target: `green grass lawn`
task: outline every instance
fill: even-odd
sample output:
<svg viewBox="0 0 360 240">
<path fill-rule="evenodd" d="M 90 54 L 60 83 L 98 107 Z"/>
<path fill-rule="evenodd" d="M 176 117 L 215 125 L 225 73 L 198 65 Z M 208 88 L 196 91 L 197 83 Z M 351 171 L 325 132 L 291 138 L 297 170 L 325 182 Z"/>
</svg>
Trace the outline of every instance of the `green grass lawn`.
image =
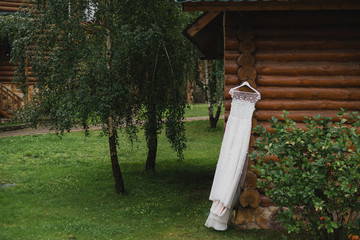
<svg viewBox="0 0 360 240">
<path fill-rule="evenodd" d="M 119 154 L 127 195 L 119 195 L 115 194 L 107 143 L 107 137 L 99 137 L 99 132 L 93 132 L 90 137 L 85 138 L 82 132 L 67 134 L 61 139 L 54 135 L 43 135 L 0 138 L 0 183 L 14 183 L 18 186 L 0 189 L 0 240 L 29 239 L 180 239 L 283 239 L 279 232 L 268 230 L 241 230 L 231 226 L 227 232 L 217 232 L 204 226 L 211 203 L 208 199 L 223 132 L 223 121 L 220 121 L 217 130 L 209 130 L 207 121 L 186 122 L 188 143 L 184 161 L 178 162 L 164 136 L 160 137 L 157 162 L 156 174 L 144 172 L 146 153 L 144 138 L 140 132 L 138 141 L 131 145 L 124 136 L 120 141 Z M 289 235 L 287 239 L 302 239 Z"/>
<path fill-rule="evenodd" d="M 188 106 L 190 107 L 186 109 L 185 112 L 185 117 L 193 117 L 208 116 L 208 105 L 206 104 L 193 104 Z M 222 109 L 221 114 L 224 114 L 224 106 L 222 106 Z M 216 111 L 215 108 L 214 111 Z"/>
</svg>

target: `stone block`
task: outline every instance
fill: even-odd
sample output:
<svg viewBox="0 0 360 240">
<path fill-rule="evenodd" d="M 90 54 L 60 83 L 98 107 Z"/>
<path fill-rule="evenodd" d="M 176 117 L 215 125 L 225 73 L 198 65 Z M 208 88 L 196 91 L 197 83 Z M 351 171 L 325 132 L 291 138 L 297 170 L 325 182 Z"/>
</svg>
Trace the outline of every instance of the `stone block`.
<svg viewBox="0 0 360 240">
<path fill-rule="evenodd" d="M 258 216 L 260 217 L 257 217 L 256 222 L 261 228 L 265 229 L 269 229 L 269 220 L 262 216 Z"/>
</svg>

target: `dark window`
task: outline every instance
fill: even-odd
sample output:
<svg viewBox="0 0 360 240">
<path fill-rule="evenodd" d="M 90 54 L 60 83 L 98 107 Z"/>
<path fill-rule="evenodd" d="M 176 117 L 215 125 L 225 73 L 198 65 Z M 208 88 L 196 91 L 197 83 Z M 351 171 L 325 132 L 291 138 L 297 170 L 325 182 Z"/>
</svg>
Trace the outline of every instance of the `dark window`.
<svg viewBox="0 0 360 240">
<path fill-rule="evenodd" d="M 11 45 L 9 40 L 8 39 L 4 39 L 0 41 L 0 58 L 3 62 L 5 60 L 9 61 L 10 59 L 11 49 Z"/>
</svg>

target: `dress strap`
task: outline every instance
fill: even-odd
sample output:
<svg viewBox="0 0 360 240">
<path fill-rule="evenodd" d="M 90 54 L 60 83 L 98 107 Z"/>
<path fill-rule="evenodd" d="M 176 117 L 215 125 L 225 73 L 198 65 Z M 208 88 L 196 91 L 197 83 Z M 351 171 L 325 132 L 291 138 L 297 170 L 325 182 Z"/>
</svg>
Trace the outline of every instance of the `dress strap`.
<svg viewBox="0 0 360 240">
<path fill-rule="evenodd" d="M 230 89 L 229 93 L 232 94 L 234 91 L 235 90 L 244 86 L 246 86 L 250 88 L 252 90 L 259 95 L 261 94 L 246 81 L 245 81 L 240 85 L 238 86 L 231 89 Z"/>
</svg>

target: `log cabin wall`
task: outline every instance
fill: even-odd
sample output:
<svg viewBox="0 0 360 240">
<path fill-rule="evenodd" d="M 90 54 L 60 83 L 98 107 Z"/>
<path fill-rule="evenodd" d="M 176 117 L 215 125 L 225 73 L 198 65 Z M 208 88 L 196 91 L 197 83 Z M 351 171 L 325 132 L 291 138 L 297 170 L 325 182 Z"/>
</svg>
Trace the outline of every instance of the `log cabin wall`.
<svg viewBox="0 0 360 240">
<path fill-rule="evenodd" d="M 20 89 L 15 86 L 12 81 L 14 77 L 15 71 L 15 66 L 10 63 L 10 45 L 8 41 L 3 39 L 0 43 L 0 118 L 9 118 L 13 115 L 14 111 L 20 108 L 23 102 L 23 97 Z"/>
<path fill-rule="evenodd" d="M 255 36 L 253 40 L 255 49 L 252 54 L 255 59 L 254 67 L 256 71 L 256 78 L 252 83 L 262 95 L 262 100 L 257 103 L 253 124 L 261 124 L 270 129 L 267 120 L 274 116 L 281 119 L 282 110 L 290 111 L 289 117 L 297 122 L 301 122 L 305 116 L 313 116 L 319 114 L 337 119 L 337 113 L 341 107 L 350 110 L 360 110 L 360 11 L 276 11 L 274 12 L 227 12 L 225 19 L 225 48 L 224 52 L 225 64 L 225 119 L 227 119 L 230 111 L 231 103 L 231 98 L 228 92 L 233 87 L 241 83 L 239 73 L 244 66 L 239 66 L 240 56 L 246 55 L 239 49 L 243 40 L 239 40 L 239 29 L 250 27 L 254 32 Z"/>
<path fill-rule="evenodd" d="M 30 78 L 28 85 L 28 95 L 26 99 L 24 97 L 20 89 L 12 82 L 14 77 L 15 71 L 15 67 L 10 61 L 10 55 L 11 47 L 9 41 L 6 39 L 1 39 L 0 46 L 0 117 L 10 118 L 13 114 L 15 110 L 19 109 L 22 105 L 32 97 L 34 91 L 34 87 L 36 82 L 35 78 Z M 29 6 L 31 1 L 25 0 L 8 0 L 4 1 L 0 1 L 0 15 L 6 15 L 14 13 L 21 7 Z M 27 69 L 29 75 L 30 74 L 31 68 Z"/>
<path fill-rule="evenodd" d="M 341 107 L 350 110 L 360 110 L 360 10 L 333 10 L 331 11 L 274 11 L 226 12 L 224 19 L 225 100 L 225 120 L 229 116 L 231 105 L 230 89 L 238 85 L 244 80 L 248 80 L 261 93 L 262 98 L 256 105 L 253 120 L 253 126 L 260 123 L 270 131 L 270 125 L 267 120 L 274 116 L 281 119 L 282 110 L 288 110 L 290 118 L 297 122 L 301 128 L 305 125 L 301 123 L 305 116 L 313 116 L 318 114 L 338 119 L 337 114 Z M 272 205 L 268 198 L 262 194 L 264 190 L 251 188 L 251 198 L 256 199 L 260 196 L 259 204 L 252 207 L 250 202 L 241 202 L 246 196 L 240 197 L 241 211 L 248 211 L 237 213 L 236 224 L 244 224 L 245 228 L 259 227 L 264 228 L 274 228 L 279 227 L 269 219 L 264 219 L 261 215 L 258 206 L 266 208 Z M 250 152 L 252 151 L 256 136 L 252 135 L 250 141 Z M 249 216 L 250 222 L 242 216 Z M 245 189 L 242 195 L 248 194 Z M 254 173 L 248 172 L 248 177 Z M 255 164 L 250 161 L 249 166 Z M 248 187 L 246 181 L 244 187 Z"/>
<path fill-rule="evenodd" d="M 32 1 L 24 0 L 4 0 L 0 1 L 0 12 L 16 12 L 19 8 L 20 7 L 29 2 L 31 2 Z"/>
<path fill-rule="evenodd" d="M 28 94 L 25 97 L 21 90 L 19 86 L 13 82 L 14 77 L 16 68 L 14 64 L 10 63 L 10 57 L 4 46 L 5 45 L 0 45 L 0 117 L 11 118 L 15 110 L 19 110 L 19 109 L 23 104 L 31 99 L 35 93 L 35 86 L 37 82 L 35 78 L 31 76 L 31 67 L 26 67 L 26 74 L 30 75 L 27 85 L 27 90 Z"/>
</svg>

